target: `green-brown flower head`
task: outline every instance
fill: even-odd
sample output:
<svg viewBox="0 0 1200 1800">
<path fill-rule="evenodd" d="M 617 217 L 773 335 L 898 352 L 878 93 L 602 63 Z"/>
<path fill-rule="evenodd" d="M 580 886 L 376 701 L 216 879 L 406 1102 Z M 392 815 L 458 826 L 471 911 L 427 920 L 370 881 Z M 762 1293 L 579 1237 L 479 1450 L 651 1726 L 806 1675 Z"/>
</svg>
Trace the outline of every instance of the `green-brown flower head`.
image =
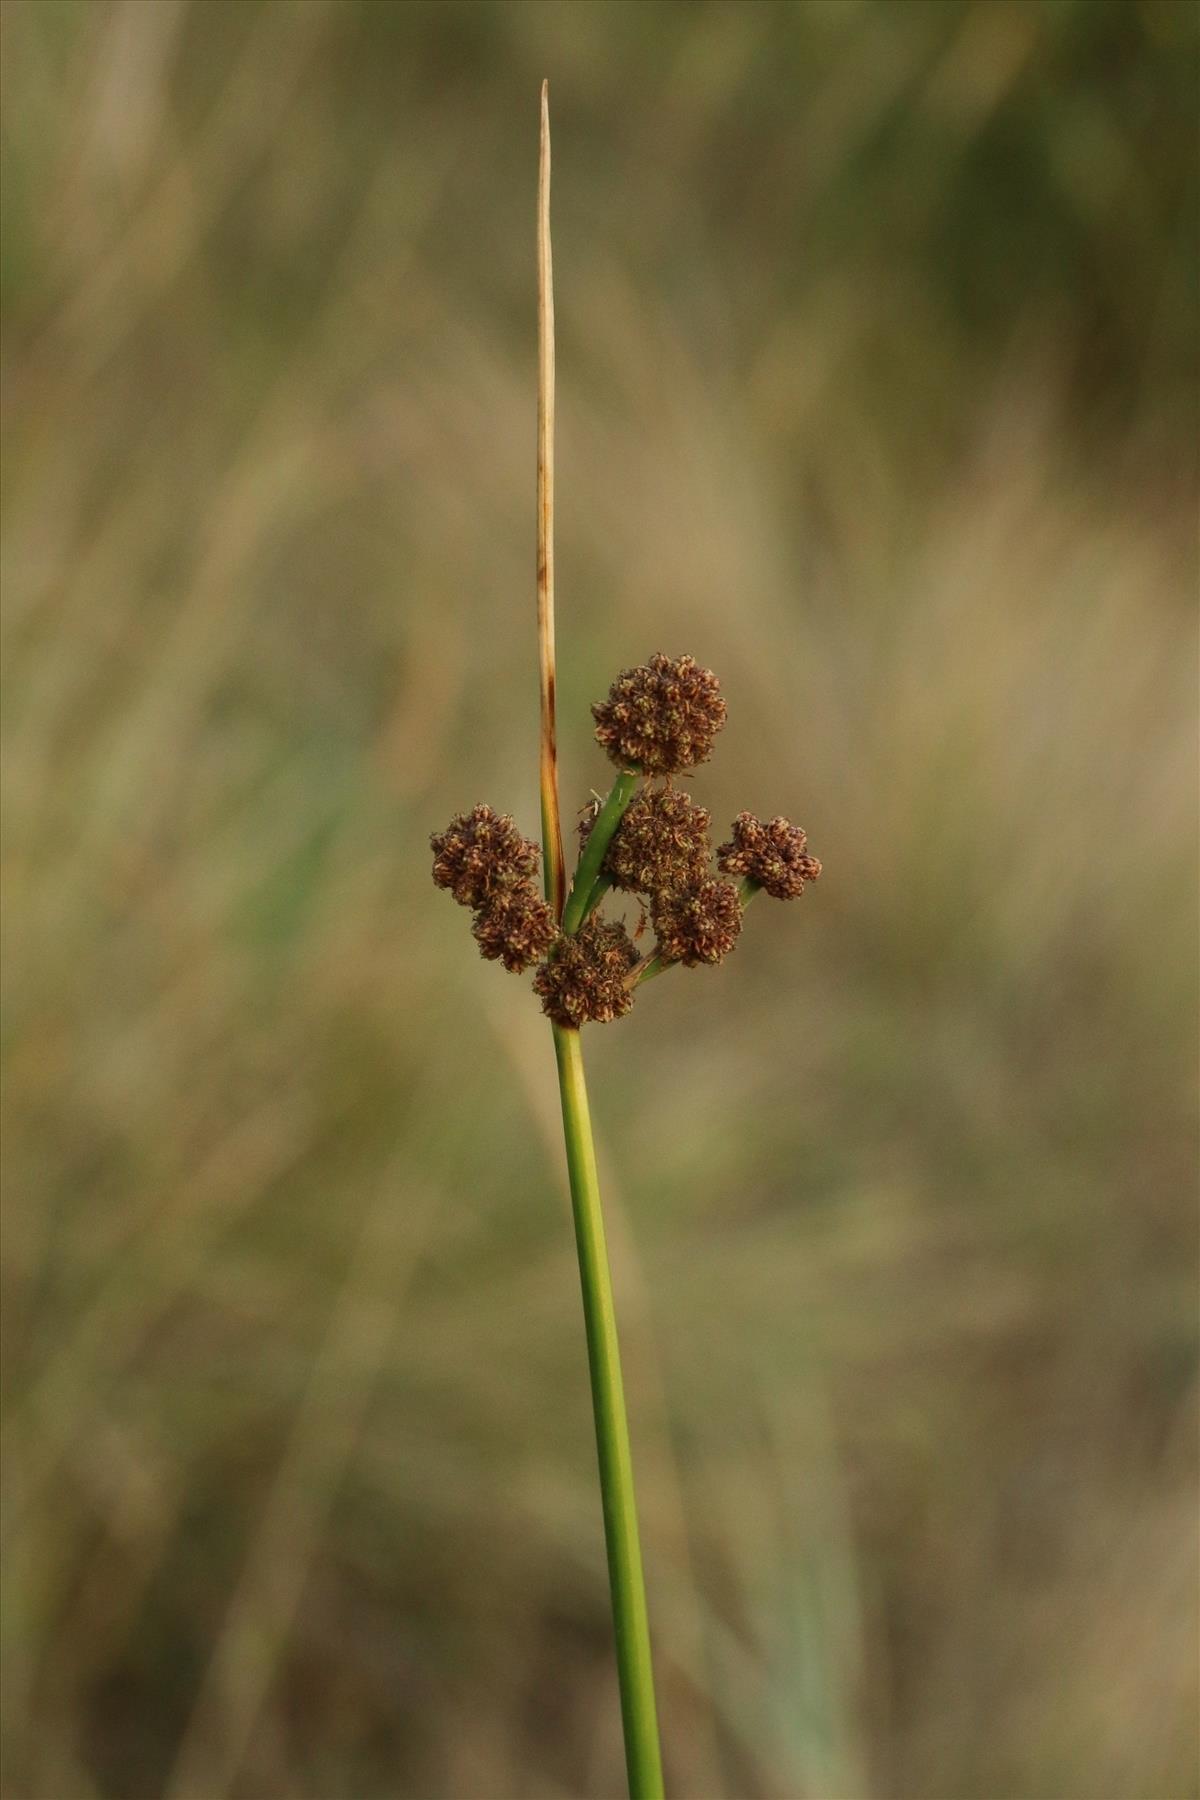
<svg viewBox="0 0 1200 1800">
<path fill-rule="evenodd" d="M 516 887 L 537 873 L 539 846 L 520 835 L 510 815 L 498 814 L 489 806 L 481 803 L 469 813 L 456 815 L 444 832 L 432 834 L 430 842 L 434 852 L 433 879 L 437 886 L 447 889 L 460 904 L 477 909 L 498 892 Z"/>
<path fill-rule="evenodd" d="M 533 984 L 546 1015 L 559 1026 L 575 1028 L 586 1022 L 610 1022 L 630 1011 L 634 997 L 625 980 L 639 957 L 623 923 L 609 923 L 597 915 L 588 920 L 574 936 L 560 937 L 546 961 L 538 968 Z"/>
<path fill-rule="evenodd" d="M 708 834 L 711 815 L 681 790 L 669 787 L 655 790 L 647 788 L 636 796 L 622 817 L 605 856 L 603 870 L 617 889 L 648 894 L 694 886 L 705 878 L 711 853 Z M 581 840 L 586 843 L 594 820 L 589 816 L 580 823 Z"/>
<path fill-rule="evenodd" d="M 680 893 L 657 895 L 652 902 L 651 915 L 657 938 L 657 953 L 664 961 L 681 963 L 686 966 L 720 963 L 734 946 L 742 926 L 742 909 L 737 889 L 728 882 L 712 879 Z"/>
<path fill-rule="evenodd" d="M 747 878 L 776 898 L 787 899 L 800 896 L 807 882 L 816 880 L 821 872 L 821 863 L 806 851 L 807 838 L 804 830 L 779 816 L 765 823 L 748 812 L 741 812 L 733 821 L 731 841 L 720 846 L 717 852 L 718 865 L 723 872 Z"/>
<path fill-rule="evenodd" d="M 598 741 L 618 767 L 639 768 L 649 774 L 674 774 L 706 761 L 727 713 L 715 674 L 698 666 L 689 655 L 674 660 L 657 653 L 644 665 L 624 671 L 612 685 L 607 700 L 592 707 Z"/>
<path fill-rule="evenodd" d="M 508 971 L 520 973 L 544 956 L 555 939 L 557 929 L 551 908 L 541 896 L 532 880 L 524 879 L 511 888 L 498 889 L 479 909 L 472 930 L 484 959 L 501 961 Z"/>
</svg>

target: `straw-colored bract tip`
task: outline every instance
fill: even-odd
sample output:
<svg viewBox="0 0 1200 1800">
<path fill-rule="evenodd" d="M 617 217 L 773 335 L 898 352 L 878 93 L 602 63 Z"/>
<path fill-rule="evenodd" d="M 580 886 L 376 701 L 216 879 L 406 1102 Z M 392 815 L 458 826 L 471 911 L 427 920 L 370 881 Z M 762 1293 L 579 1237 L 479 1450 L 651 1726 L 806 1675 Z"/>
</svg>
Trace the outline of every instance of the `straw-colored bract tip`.
<svg viewBox="0 0 1200 1800">
<path fill-rule="evenodd" d="M 565 869 L 559 808 L 555 712 L 554 563 L 554 317 L 549 205 L 550 183 L 550 147 L 547 80 L 542 83 L 537 222 L 538 356 L 537 446 L 537 581 L 540 682 L 540 785 L 546 895 L 556 919 L 562 916 L 565 891 Z"/>
</svg>

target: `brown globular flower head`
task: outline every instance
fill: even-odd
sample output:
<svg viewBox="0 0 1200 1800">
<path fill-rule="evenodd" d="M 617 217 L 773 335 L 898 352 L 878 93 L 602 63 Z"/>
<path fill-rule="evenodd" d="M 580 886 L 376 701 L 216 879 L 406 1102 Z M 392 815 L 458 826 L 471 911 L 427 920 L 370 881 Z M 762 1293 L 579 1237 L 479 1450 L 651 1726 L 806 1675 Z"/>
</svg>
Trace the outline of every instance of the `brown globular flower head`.
<svg viewBox="0 0 1200 1800">
<path fill-rule="evenodd" d="M 512 889 L 529 880 L 538 870 L 539 846 L 521 835 L 509 814 L 498 814 L 489 806 L 481 803 L 469 813 L 456 815 L 444 832 L 432 834 L 430 842 L 434 853 L 433 880 L 437 886 L 447 889 L 460 904 L 475 908 L 483 905 L 499 892 Z"/>
<path fill-rule="evenodd" d="M 686 655 L 673 660 L 660 653 L 652 656 L 647 664 L 623 671 L 611 687 L 607 700 L 592 707 L 598 741 L 618 767 L 639 768 L 649 774 L 672 774 L 705 762 L 727 714 L 716 676 Z"/>
<path fill-rule="evenodd" d="M 535 974 L 534 989 L 541 999 L 544 1013 L 561 1027 L 576 1028 L 587 1022 L 610 1022 L 630 1011 L 634 999 L 626 979 L 639 957 L 623 923 L 610 923 L 594 914 L 574 936 L 561 936 Z"/>
<path fill-rule="evenodd" d="M 657 953 L 664 961 L 681 963 L 685 966 L 720 963 L 734 946 L 742 926 L 742 908 L 736 888 L 727 881 L 712 879 L 679 893 L 662 893 L 652 900 L 651 915 L 657 938 Z"/>
<path fill-rule="evenodd" d="M 680 789 L 643 789 L 627 807 L 606 853 L 603 870 L 618 889 L 648 894 L 694 886 L 705 877 L 711 853 L 708 834 L 711 815 Z M 594 820 L 589 816 L 580 823 L 581 841 L 586 844 Z"/>
<path fill-rule="evenodd" d="M 477 911 L 473 932 L 481 954 L 486 960 L 500 960 L 509 972 L 520 973 L 546 955 L 558 932 L 551 907 L 541 896 L 532 880 L 524 879 L 512 887 L 498 889 Z"/>
<path fill-rule="evenodd" d="M 776 898 L 787 899 L 799 896 L 807 882 L 816 880 L 821 872 L 821 863 L 806 851 L 807 838 L 804 830 L 779 816 L 765 823 L 749 812 L 740 812 L 732 824 L 732 841 L 719 846 L 717 854 L 718 865 L 724 873 L 745 877 Z"/>
</svg>

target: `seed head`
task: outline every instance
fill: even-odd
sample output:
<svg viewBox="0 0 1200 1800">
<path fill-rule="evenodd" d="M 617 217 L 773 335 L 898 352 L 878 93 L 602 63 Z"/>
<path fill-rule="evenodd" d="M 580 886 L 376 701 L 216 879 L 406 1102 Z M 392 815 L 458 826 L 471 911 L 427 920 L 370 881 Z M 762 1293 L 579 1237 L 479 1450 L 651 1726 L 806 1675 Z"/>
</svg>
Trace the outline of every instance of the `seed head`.
<svg viewBox="0 0 1200 1800">
<path fill-rule="evenodd" d="M 508 971 L 520 973 L 544 956 L 554 941 L 557 929 L 551 909 L 538 892 L 532 880 L 526 878 L 510 888 L 496 890 L 477 911 L 473 934 L 484 959 L 501 961 Z"/>
<path fill-rule="evenodd" d="M 807 882 L 816 880 L 821 872 L 821 863 L 806 851 L 807 838 L 804 830 L 780 816 L 764 823 L 748 812 L 740 812 L 732 824 L 732 841 L 719 846 L 717 853 L 718 865 L 723 872 L 748 878 L 777 898 L 786 899 L 800 896 Z"/>
<path fill-rule="evenodd" d="M 514 888 L 537 873 L 539 851 L 537 845 L 519 834 L 510 815 L 497 813 L 487 804 L 478 805 L 469 813 L 456 815 L 444 832 L 432 834 L 430 842 L 434 852 L 433 879 L 436 885 L 449 890 L 461 905 L 478 908 L 499 892 Z"/>
<path fill-rule="evenodd" d="M 716 676 L 686 655 L 673 660 L 660 653 L 652 656 L 648 664 L 625 670 L 611 686 L 607 700 L 592 707 L 598 741 L 618 767 L 637 767 L 650 774 L 672 774 L 705 762 L 727 714 Z"/>
<path fill-rule="evenodd" d="M 726 881 L 706 880 L 683 892 L 658 894 L 652 902 L 651 914 L 658 941 L 657 952 L 665 961 L 690 965 L 720 963 L 734 946 L 742 927 L 742 909 L 736 888 Z"/>
<path fill-rule="evenodd" d="M 633 1005 L 633 993 L 626 987 L 626 977 L 639 958 L 623 923 L 609 923 L 596 914 L 573 936 L 560 937 L 536 973 L 533 984 L 547 1016 L 562 1027 L 575 1028 L 588 1021 L 609 1022 L 627 1013 Z"/>
<path fill-rule="evenodd" d="M 669 787 L 661 789 L 644 789 L 627 807 L 606 853 L 603 869 L 618 889 L 650 894 L 693 886 L 705 878 L 711 852 L 708 837 L 710 814 L 681 790 Z M 581 842 L 586 843 L 594 822 L 589 816 L 580 823 Z"/>
</svg>

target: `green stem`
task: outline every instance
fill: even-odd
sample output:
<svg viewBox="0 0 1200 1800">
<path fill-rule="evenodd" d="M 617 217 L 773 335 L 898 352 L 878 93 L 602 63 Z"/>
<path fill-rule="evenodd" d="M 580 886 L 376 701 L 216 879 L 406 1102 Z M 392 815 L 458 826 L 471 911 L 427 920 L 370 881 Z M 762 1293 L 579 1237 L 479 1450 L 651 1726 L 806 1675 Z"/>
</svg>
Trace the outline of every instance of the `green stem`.
<svg viewBox="0 0 1200 1800">
<path fill-rule="evenodd" d="M 664 1795 L 646 1601 L 638 1529 L 629 1436 L 615 1317 L 579 1031 L 553 1026 L 566 1149 L 577 1244 L 591 1382 L 630 1800 L 661 1800 Z"/>
<path fill-rule="evenodd" d="M 606 851 L 624 812 L 633 796 L 640 777 L 638 771 L 622 769 L 596 818 L 580 859 L 562 918 L 562 928 L 565 934 L 572 935 L 577 931 L 591 909 L 591 897 Z"/>
<path fill-rule="evenodd" d="M 666 969 L 675 965 L 665 961 L 658 954 L 654 954 L 646 962 L 639 972 L 635 971 L 636 981 L 631 978 L 632 986 L 639 986 L 663 973 Z"/>
<path fill-rule="evenodd" d="M 612 880 L 607 874 L 601 873 L 594 883 L 585 907 L 582 923 L 585 923 L 612 887 Z"/>
</svg>

